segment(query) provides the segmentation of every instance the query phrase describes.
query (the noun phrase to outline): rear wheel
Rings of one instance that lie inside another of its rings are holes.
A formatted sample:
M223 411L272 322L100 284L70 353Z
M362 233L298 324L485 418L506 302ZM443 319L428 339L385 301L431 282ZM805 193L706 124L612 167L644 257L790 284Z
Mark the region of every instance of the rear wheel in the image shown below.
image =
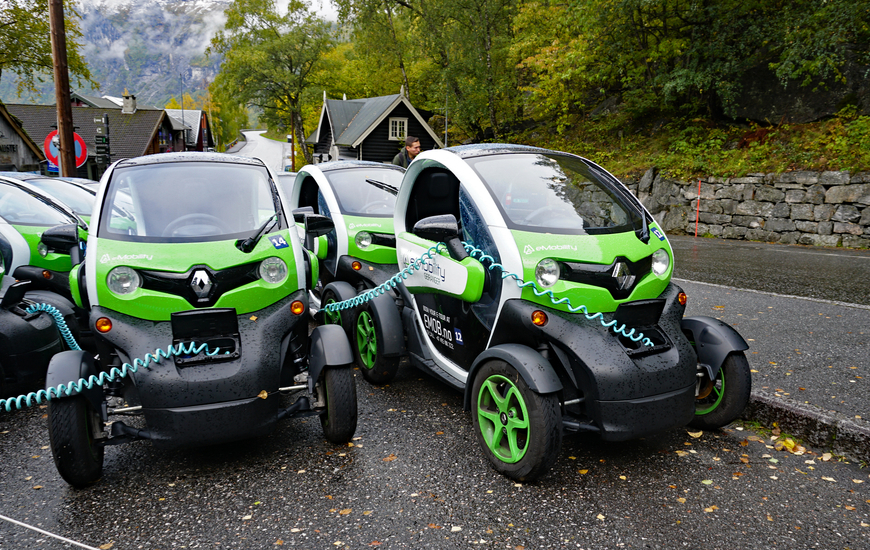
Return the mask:
M374 384L385 384L392 380L397 373L400 357L383 357L383 340L382 335L378 333L376 324L370 306L365 304L357 312L352 326L354 334L352 341L355 359L365 379Z
M326 412L320 416L321 424L325 437L332 443L345 443L351 440L355 432L357 424L357 402L356 389L352 369L348 367L341 367L337 368L329 368L324 371L322 388L326 395Z
M749 365L743 352L733 352L727 357L714 380L710 379L706 369L702 369L704 375L699 379L695 407L695 418L688 424L694 428L709 429L715 429L720 428L734 421L740 416L750 399L751 387L751 377Z
M50 445L57 469L63 479L76 488L84 487L94 483L101 477L104 457L104 448L96 443L95 435L101 431L101 422L98 414L89 407L84 396L76 395L52 400L48 404L49 430Z
M540 394L532 391L514 368L502 361L491 361L482 366L475 378L472 394L476 405L473 415L476 436L481 447L497 471L518 481L537 479L547 473L557 459L561 447L562 435L559 400L555 394Z

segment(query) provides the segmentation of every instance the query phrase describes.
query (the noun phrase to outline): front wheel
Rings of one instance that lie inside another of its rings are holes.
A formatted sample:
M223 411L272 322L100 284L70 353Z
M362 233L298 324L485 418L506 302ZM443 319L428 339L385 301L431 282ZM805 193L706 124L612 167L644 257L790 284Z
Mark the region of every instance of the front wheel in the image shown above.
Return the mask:
M478 442L497 471L517 481L533 480L545 475L555 462L561 449L562 435L559 400L555 394L540 394L532 391L513 367L503 361L491 361L482 366L474 380L473 395L476 405L473 415L473 421Z
M99 432L101 425L99 415L89 407L84 396L77 395L48 401L49 433L50 445L57 470L65 481L76 488L82 488L94 483L101 477L104 457L104 448L96 444L95 434Z
M330 442L338 444L350 441L355 432L357 424L357 398L353 372L350 367L340 367L338 368L329 368L324 371L322 388L326 395L326 410L320 417L322 428L325 436Z
M383 336L378 333L376 325L370 306L365 304L358 310L353 323L354 336L352 340L354 354L357 364L365 379L373 384L385 384L392 380L397 373L400 357L383 357Z
M695 405L695 418L688 424L692 427L710 430L720 428L734 421L740 416L750 399L751 387L751 377L749 365L743 352L733 352L727 357L714 380L710 379L706 369L702 369L702 375L699 379Z

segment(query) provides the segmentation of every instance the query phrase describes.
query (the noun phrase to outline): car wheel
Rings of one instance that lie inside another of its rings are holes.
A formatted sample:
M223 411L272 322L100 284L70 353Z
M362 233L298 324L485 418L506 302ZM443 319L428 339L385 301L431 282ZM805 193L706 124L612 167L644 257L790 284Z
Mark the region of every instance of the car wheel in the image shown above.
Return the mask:
M48 404L49 430L50 445L57 470L65 481L76 488L81 488L94 483L101 477L104 457L104 448L96 444L94 435L100 424L99 415L89 407L84 396L77 395L50 400Z
M732 352L726 359L714 380L710 380L705 368L700 370L703 374L698 383L698 392L695 403L695 418L688 424L693 427L710 430L720 428L736 420L741 414L749 401L751 390L751 376L748 362L743 352Z
M473 421L478 442L497 471L513 479L521 481L535 479L545 475L555 462L561 449L562 433L560 407L556 394L540 394L532 391L513 367L503 361L491 361L482 366L475 377L472 395L476 405L473 415Z
M352 339L353 349L356 362L365 379L373 384L385 384L392 380L397 373L400 357L383 357L383 338L378 333L376 324L370 306L365 304L357 312L353 324L354 337Z
M326 410L320 417L322 428L325 436L330 442L338 444L350 441L355 432L357 424L357 403L356 388L352 369L348 366L338 368L329 368L324 371L324 377L322 387L326 394Z

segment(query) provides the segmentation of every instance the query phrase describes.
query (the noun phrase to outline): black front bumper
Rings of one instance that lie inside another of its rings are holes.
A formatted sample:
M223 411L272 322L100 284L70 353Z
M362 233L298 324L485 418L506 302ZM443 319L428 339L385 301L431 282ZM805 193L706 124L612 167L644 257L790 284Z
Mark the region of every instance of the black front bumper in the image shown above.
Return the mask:
M521 300L509 300L503 308L491 345L509 341L526 344L534 349L548 347L554 351L548 358L557 370L563 385L563 401L579 401L578 405L566 407L566 413L582 423L591 423L605 440L627 440L686 425L694 416L695 383L697 368L696 354L679 327L685 308L676 300L680 289L671 283L659 297L664 301L661 314L651 323L646 318L638 321L648 326L633 325L630 318L624 319L627 332L632 328L652 337L652 345L633 342L604 327L598 319L588 319L582 314L569 314ZM545 327L537 327L530 322L533 310L546 310L549 319ZM605 314L604 319L608 323L615 314Z
M212 360L203 360L201 355L195 358L163 358L130 375L131 383L126 384L125 395L129 404L141 404L147 427L145 431L154 444L161 447L198 446L233 441L265 434L272 430L278 418L280 396L277 392L281 379L282 367L282 343L292 331L307 331L307 308L299 315L292 314L290 304L299 299L307 306L307 294L301 289L273 305L256 312L236 316L238 325L238 346L229 357L220 353ZM99 337L117 351L122 361L130 363L160 349L165 350L176 340L171 323L146 321L100 307L93 307L91 314L91 324L100 317L109 317L114 325L110 332ZM228 340L233 335L209 335L214 340ZM257 397L265 391L266 398Z

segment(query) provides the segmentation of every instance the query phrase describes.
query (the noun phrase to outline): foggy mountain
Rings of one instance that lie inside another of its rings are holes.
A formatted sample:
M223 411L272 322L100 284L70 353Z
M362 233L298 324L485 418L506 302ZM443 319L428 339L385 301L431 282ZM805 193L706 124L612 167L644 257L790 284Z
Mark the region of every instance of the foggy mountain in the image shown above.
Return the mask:
M125 89L136 96L138 104L162 107L173 96L180 100L182 91L194 96L206 89L217 73L221 60L217 55L207 59L204 53L215 33L223 27L225 21L224 12L231 0L79 0L80 5L83 53L91 71L92 78L100 84L99 90L72 89L83 94L121 96ZM50 104L54 102L53 84L50 75L41 90L41 97L16 97L14 81L9 73L4 73L0 86L0 98L7 102L29 102Z

